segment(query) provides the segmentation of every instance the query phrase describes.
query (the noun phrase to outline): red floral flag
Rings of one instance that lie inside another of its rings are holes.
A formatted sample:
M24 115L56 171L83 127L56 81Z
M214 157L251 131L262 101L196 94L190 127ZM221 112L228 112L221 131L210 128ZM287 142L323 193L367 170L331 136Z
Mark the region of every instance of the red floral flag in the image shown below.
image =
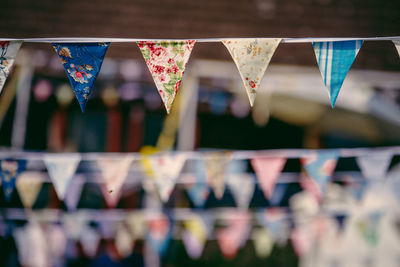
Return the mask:
M263 191L266 198L269 199L272 197L275 186L276 181L278 178L286 162L286 158L263 157L251 159L251 163L256 174L261 188Z
M179 41L162 41L158 42L154 41L141 41L137 43L140 49L153 78L160 95L168 113L169 113L173 102L178 90L179 90L186 66L195 42L194 40L181 40Z

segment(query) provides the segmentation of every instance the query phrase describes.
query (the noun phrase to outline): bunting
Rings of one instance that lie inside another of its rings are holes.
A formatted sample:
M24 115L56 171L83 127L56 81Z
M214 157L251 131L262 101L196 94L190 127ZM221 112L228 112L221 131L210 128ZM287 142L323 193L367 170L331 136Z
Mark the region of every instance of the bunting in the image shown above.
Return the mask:
M78 179L78 177L76 178L71 180L70 184L66 193L64 197L64 202L68 210L76 210L79 202L83 187L84 183L83 179Z
M214 192L214 194L217 199L221 199L224 195L225 189L226 170L230 161L230 153L216 152L205 156L206 176L207 182Z
M164 255L168 247L170 240L172 236L172 230L171 223L169 219L165 214L159 213L155 213L149 215L147 222L148 231L146 236L154 252L160 255Z
M53 46L62 63L72 87L74 91L82 111L83 113L85 110L86 104L91 93L93 85L101 68L104 57L110 44L111 43L52 43Z
M164 41L160 42L146 41L142 41L137 43L140 49L156 85L158 91L161 97L168 114L169 113L173 102L178 91L179 90L186 66L192 50L195 44L195 40L182 40L180 41Z
M14 63L15 59L16 56L22 43L21 41L0 41L0 94L3 88L10 71Z
M318 193L325 194L326 187L335 168L339 155L337 151L317 151L309 156L301 159L301 164L302 162L304 168L311 179L309 180L305 177L303 177L302 181L309 181L308 185L315 185L315 190L311 190L312 194ZM301 185L306 187L306 189L310 190L310 187L305 183Z
M246 90L251 106L253 106L256 94L267 67L276 49L281 41L279 38L274 39L272 38L262 38L260 39L238 39L224 40L221 42L225 45L233 59L238 69Z
M252 176L248 174L229 174L228 178L227 183L234 197L237 206L241 209L247 209L252 198L254 192L255 186L255 184Z
M266 229L267 229L274 242L280 244L285 244L288 238L288 234L290 226L287 220L286 214L284 210L280 208L269 208L256 212L256 217L260 225Z
M192 259L197 259L201 257L211 226L210 222L206 223L201 216L194 214L189 219L184 221L184 230L182 234L182 239L188 254Z
M195 207L198 207L203 208L208 197L210 192L206 179L206 173L205 162L200 160L196 160L198 161L192 161L194 164L194 175L191 176L192 180L192 182L185 185L187 192Z
M363 176L369 180L383 180L385 177L392 158L392 153L384 151L382 152L378 152L370 153L357 157L356 160L359 167Z
M79 154L49 154L43 157L44 162L48 171L48 173L58 196L60 200L64 200L65 194L75 173L80 162L81 158Z
M252 237L255 250L257 256L261 258L267 258L270 254L271 253L274 246L274 242L272 238L267 229L263 228L255 228L252 233Z
M313 42L314 51L320 71L326 86L329 91L332 109L333 108L345 78L363 43L362 39L353 41L345 41L323 42Z
M107 204L110 207L115 207L118 203L121 196L121 189L124 182L129 172L130 168L133 158L130 154L120 158L105 158L107 157L97 159L97 164L101 172L103 178L104 184L101 188Z
M269 199L273 196L274 189L275 187L276 181L279 177L280 174L283 169L286 162L286 158L262 157L259 157L251 159L251 163L254 170L257 176L259 184L266 198Z
M133 248L133 243L134 241L127 227L124 223L120 222L121 223L118 223L116 227L115 238L115 244L116 248L120 255L124 258L128 257L132 252Z
M82 249L87 257L92 258L96 256L98 248L101 238L100 234L97 230L87 225L82 228L82 233L80 236L79 241L81 245Z
M0 160L0 171L1 185L3 189L6 201L9 202L14 191L16 185L16 181L19 174L25 169L26 165L26 161L24 160L7 159L4 159Z
M16 182L16 187L21 200L24 207L29 209L32 208L32 207L36 200L41 188L42 188L43 181L44 179L42 174L38 172L30 172L26 171L26 172L21 173Z
M157 156L149 157L149 159L152 169L152 173L154 176L154 180L157 185L160 197L163 202L167 202L169 199L179 175L183 167L186 160L186 156L184 154L180 154L162 154Z

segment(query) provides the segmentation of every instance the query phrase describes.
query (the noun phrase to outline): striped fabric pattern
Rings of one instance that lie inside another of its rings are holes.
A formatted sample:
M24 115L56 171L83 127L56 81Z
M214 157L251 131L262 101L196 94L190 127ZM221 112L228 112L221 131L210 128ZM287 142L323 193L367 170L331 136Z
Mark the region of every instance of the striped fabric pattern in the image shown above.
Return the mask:
M363 43L363 40L355 40L351 41L344 41L322 42L313 42L314 50L319 68L325 84L329 91L332 109L334 107L336 100L345 78Z

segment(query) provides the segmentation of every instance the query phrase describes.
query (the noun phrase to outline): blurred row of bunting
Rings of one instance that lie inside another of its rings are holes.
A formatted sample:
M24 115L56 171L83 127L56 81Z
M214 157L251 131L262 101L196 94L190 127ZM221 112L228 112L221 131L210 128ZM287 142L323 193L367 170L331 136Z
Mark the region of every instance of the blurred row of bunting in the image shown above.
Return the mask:
M167 111L169 113L173 102L180 87L187 63L196 41L192 40L166 40L162 41L142 41L136 42L143 56ZM72 43L60 42L52 44L63 65L81 108L84 111L94 83L101 67L110 42L104 43ZM220 39L231 55L238 69L248 96L251 106L253 106L256 94L267 67L282 38L265 38L251 39L243 38L241 39ZM355 39L356 40L312 42L312 43L319 68L330 97L333 108L345 78L363 43L363 40ZM23 41L1 41L0 46L1 51L0 60L0 91L3 87L18 51ZM400 48L400 40L394 37L393 41L399 51Z

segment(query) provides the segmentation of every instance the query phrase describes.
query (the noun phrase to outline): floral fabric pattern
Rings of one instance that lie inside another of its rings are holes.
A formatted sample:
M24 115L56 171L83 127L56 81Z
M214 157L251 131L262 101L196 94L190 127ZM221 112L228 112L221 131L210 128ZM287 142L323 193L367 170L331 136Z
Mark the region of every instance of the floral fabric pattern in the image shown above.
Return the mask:
M110 43L54 43L52 44L55 49L57 54L60 58L69 79L71 85L79 102L82 112L85 111L86 104L96 78L100 70L105 55Z
M23 42L17 41L0 41L0 92L1 92L7 78L9 74L9 72L14 63L15 58L20 47L22 43Z
M252 107L256 96L256 92L267 67L276 49L281 41L281 39L274 39L264 38L262 39L241 39L223 40L222 42L226 47L231 55L238 69L246 89L251 106Z
M181 83L188 60L195 43L195 40L183 40L181 41L164 41L160 42L146 41L142 41L137 43L141 51L164 104L168 114Z

